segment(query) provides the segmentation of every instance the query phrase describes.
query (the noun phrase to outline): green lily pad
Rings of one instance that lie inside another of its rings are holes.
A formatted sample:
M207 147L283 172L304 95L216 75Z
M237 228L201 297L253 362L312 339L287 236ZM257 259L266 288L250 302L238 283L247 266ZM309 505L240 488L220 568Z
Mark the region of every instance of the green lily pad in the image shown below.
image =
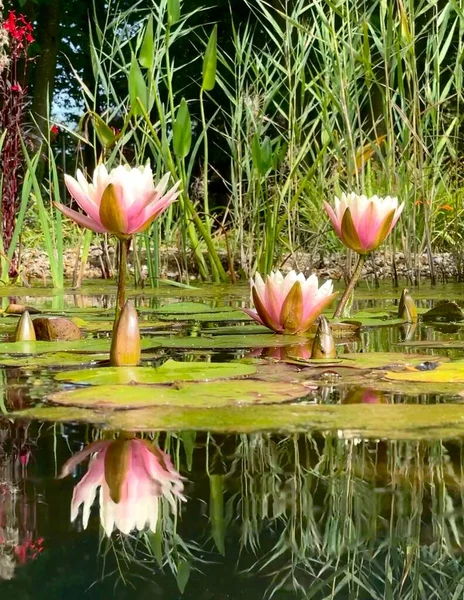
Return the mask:
M464 361L462 360L440 365L431 370L410 370L403 372L390 372L386 373L385 377L390 380L399 381L405 381L431 383L457 383L464 384Z
M17 357L13 358L0 357L0 366L4 367L27 368L33 369L41 367L50 368L58 368L67 366L88 365L101 361L108 360L109 356L108 353L88 354L83 354L68 352L53 353L41 354L24 358Z
M457 340L425 340L409 341L399 342L393 345L399 346L434 349L464 349L464 340Z
M172 386L120 385L110 385L80 388L51 394L48 398L52 403L83 408L87 407L100 410L115 410L132 409L159 406L187 407L191 406L206 407L264 404L294 401L307 395L307 388L299 384L283 383L267 383L262 381L248 380L238 380L233 382L189 383L178 383Z
M72 341L52 341L16 342L0 342L0 361L6 355L34 355L38 354L64 352L85 352L96 353L109 352L111 342L109 338L95 339L89 338ZM160 345L153 340L149 338L141 340L141 345L142 349L152 348Z
M57 380L90 385L106 385L135 383L140 384L149 384L172 383L178 381L207 381L240 377L255 374L257 369L255 366L236 363L179 362L173 360L169 360L158 367L114 367L69 371L55 375Z
M406 321L400 318L376 318L369 316L359 317L358 315L352 319L352 320L359 323L364 327L385 327L399 325L404 324ZM350 322L351 319L345 319L346 322Z
M229 350L238 349L276 347L306 343L309 338L293 335L288 335L274 334L271 332L255 335L236 335L185 337L176 336L166 337L158 337L153 339L153 347L168 348L203 349L225 349Z
M227 311L229 307L214 308L204 303L196 302L174 302L153 310L156 314L171 315L189 315L199 313L211 313ZM232 307L228 310L234 310Z
M190 430L223 433L249 433L257 431L303 432L316 431L337 431L338 435L348 438L421 440L461 438L464 434L464 405L456 404L425 405L411 404L366 404L361 407L355 404L339 405L274 405L257 406L231 406L219 408L192 408L165 406L135 410L114 411L108 414L70 407L36 407L8 415L9 418L34 419L40 420L93 422L113 430L140 431L163 431Z
M427 362L446 362L450 360L445 357L420 354L408 354L389 352L371 352L367 353L352 353L340 355L343 361L348 361L348 366L352 366L356 368L366 369L391 368L404 368L410 366L415 366Z
M178 321L213 322L236 321L252 321L251 317L242 311L238 310L223 311L224 306L219 313L212 311L205 313L183 313L179 314L175 313L158 313L159 318L163 320L167 319L171 321Z
M449 302L441 302L423 314L422 317L424 321L460 321L464 320L464 314L461 308L454 302L447 301Z
M73 322L86 332L96 333L97 332L111 332L113 328L114 322L110 320L87 320L80 318L72 318ZM149 321L139 320L139 327L141 332L161 329L165 329L172 325L172 321Z

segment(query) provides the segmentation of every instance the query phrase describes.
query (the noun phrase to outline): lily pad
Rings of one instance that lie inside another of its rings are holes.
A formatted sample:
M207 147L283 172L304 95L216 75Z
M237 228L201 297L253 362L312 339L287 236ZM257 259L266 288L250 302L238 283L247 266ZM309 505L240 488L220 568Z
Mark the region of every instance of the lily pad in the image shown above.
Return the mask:
M424 321L460 321L464 320L464 314L461 308L454 302L447 302L439 303L421 316Z
M212 311L205 313L183 313L179 314L175 313L158 313L159 318L163 320L167 319L171 321L184 321L207 322L241 321L252 321L251 317L242 311L236 310L225 311L223 310L216 312Z
M225 311L229 308L227 307L221 307L218 309L212 307L204 303L196 302L175 302L153 310L156 314L173 315L189 315L199 313L211 313ZM228 310L234 310L232 307Z
M173 360L169 360L157 368L149 367L115 367L69 371L56 375L56 380L91 385L105 385L138 383L139 384L149 384L172 383L178 381L207 381L240 377L255 374L257 369L255 366L237 363L178 362Z
M233 382L191 383L178 383L172 386L122 385L110 385L80 388L51 394L47 399L56 404L63 404L70 406L103 410L117 410L164 406L183 407L211 407L256 404L267 404L294 401L307 395L307 390L303 385L284 383L267 383L262 381L248 380L238 380Z
M464 404L445 404L428 406L411 404L366 404L361 407L355 404L337 405L274 405L259 406L232 406L206 409L165 406L135 410L116 411L106 414L94 411L69 407L37 407L10 414L8 418L35 419L41 420L93 422L113 430L140 431L192 430L225 433L249 433L257 431L303 432L314 431L336 431L340 437L351 438L420 440L459 438L464 435Z
M344 361L348 361L348 365L343 366L352 366L356 368L367 369L404 368L410 366L414 366L429 362L445 362L450 360L446 357L425 355L423 354L414 354L387 352L371 352L367 353L351 353L339 355Z
M154 347L167 348L204 349L225 349L229 350L238 349L276 347L306 343L308 338L294 335L281 335L270 332L256 335L234 335L186 337L175 336L165 337L158 337L152 340Z
M30 356L23 358L18 357L12 358L8 358L0 356L0 366L4 367L27 368L33 369L41 367L50 368L59 368L67 366L88 365L101 361L108 360L108 353L88 354L82 354L69 352L40 354L35 356Z
M89 338L72 341L52 341L16 342L0 342L0 361L6 355L34 355L38 354L64 352L87 352L96 353L109 352L111 342L109 338L95 339ZM157 343L153 340L149 338L141 341L142 349L157 347Z
M464 384L464 361L462 360L440 365L436 368L432 370L410 370L398 373L394 372L390 372L386 373L385 377L390 380L401 381L421 382L428 383L460 383Z

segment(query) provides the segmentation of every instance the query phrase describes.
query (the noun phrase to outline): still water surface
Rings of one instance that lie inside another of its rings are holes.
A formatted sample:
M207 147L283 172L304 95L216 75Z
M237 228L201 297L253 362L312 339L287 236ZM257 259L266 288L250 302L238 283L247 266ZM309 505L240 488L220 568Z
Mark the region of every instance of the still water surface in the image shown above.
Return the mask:
M462 439L425 440L422 431L420 440L363 440L333 432L220 434L213 431L146 432L143 437L170 457L175 470L183 477L185 502L175 499L173 506L161 493L159 503L160 515L156 532L125 535L115 531L110 539L103 535L96 501L85 531L81 515L71 524L70 509L73 489L87 472L87 463L80 463L68 478L58 478L65 462L92 442L109 435L95 426L31 421L12 421L7 418L0 422L0 598L29 600L133 598L194 599L291 598L385 600L441 599L460 600L464 597L463 527L464 505L464 457ZM51 370L2 369L3 405L7 410L37 403L54 386ZM404 331L394 326L366 329L349 351L386 351L404 337ZM462 331L420 326L416 339L463 340ZM368 291L358 308L394 307L393 294L386 289L387 300L374 300ZM324 385L324 401L337 404L343 397L343 388ZM225 360L247 355L245 350L226 352L210 352L211 360ZM102 296L77 297L80 306L101 306ZM175 350L165 354L186 361L199 354ZM462 288L441 288L441 295L458 298ZM421 403L447 401L447 397L421 395ZM161 301L157 298L139 298L139 305L148 307ZM34 298L34 304L51 307L56 300ZM398 402L419 401L405 395L389 399ZM453 358L464 358L464 350L453 350ZM243 300L238 293L229 303L238 304ZM423 306L434 304L424 295ZM71 298L64 298L63 306L69 306ZM451 353L446 348L433 353Z

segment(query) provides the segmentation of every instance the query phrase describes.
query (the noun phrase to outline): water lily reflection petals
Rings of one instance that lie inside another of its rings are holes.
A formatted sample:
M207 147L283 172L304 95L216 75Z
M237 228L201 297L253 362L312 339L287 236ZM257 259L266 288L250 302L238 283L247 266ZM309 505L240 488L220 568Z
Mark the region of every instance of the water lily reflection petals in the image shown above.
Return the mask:
M55 204L61 212L82 226L101 233L111 233L121 238L146 230L149 226L179 195L179 181L167 191L170 173L165 174L155 188L151 166L135 168L120 165L109 172L104 164L95 168L92 183L88 182L81 171L77 171L76 179L65 174L65 183L70 193L85 214L80 213L61 204Z
M324 202L325 207L336 233L345 246L360 254L366 254L379 246L389 234L397 222L404 208L404 202L400 206L396 197L387 196L383 198L376 196L369 197L352 193L347 194L343 193L340 198L335 197L335 204L333 209L328 203Z
M302 272L298 274L292 270L284 277L280 271L273 272L264 280L258 272L251 281L251 295L256 310L244 309L254 320L278 333L285 333L294 334L306 332L321 313L332 301L337 294L333 292L333 283L329 280L319 287L317 276L313 274L306 279Z
M90 445L70 459L64 466L61 477L65 476L87 457L91 456L87 473L75 487L71 505L71 522L77 518L80 506L83 505L83 528L87 527L92 505L98 492L100 504L100 520L106 535L110 536L114 528L126 534L135 529L142 530L146 527L155 532L158 519L160 498L165 497L174 511L176 507L176 499L184 500L182 477L175 469L168 455L155 446L144 440L134 439L103 440Z

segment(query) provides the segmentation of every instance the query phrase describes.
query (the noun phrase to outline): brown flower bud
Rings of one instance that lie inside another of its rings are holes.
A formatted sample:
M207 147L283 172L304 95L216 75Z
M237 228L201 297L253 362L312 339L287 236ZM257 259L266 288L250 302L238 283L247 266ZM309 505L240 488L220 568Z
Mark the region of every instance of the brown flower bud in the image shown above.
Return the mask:
M315 335L312 347L312 359L331 358L336 358L336 350L333 335L328 320L323 316L319 316L319 325Z
M24 311L18 322L14 335L14 341L35 341L36 337L33 322L28 311Z

